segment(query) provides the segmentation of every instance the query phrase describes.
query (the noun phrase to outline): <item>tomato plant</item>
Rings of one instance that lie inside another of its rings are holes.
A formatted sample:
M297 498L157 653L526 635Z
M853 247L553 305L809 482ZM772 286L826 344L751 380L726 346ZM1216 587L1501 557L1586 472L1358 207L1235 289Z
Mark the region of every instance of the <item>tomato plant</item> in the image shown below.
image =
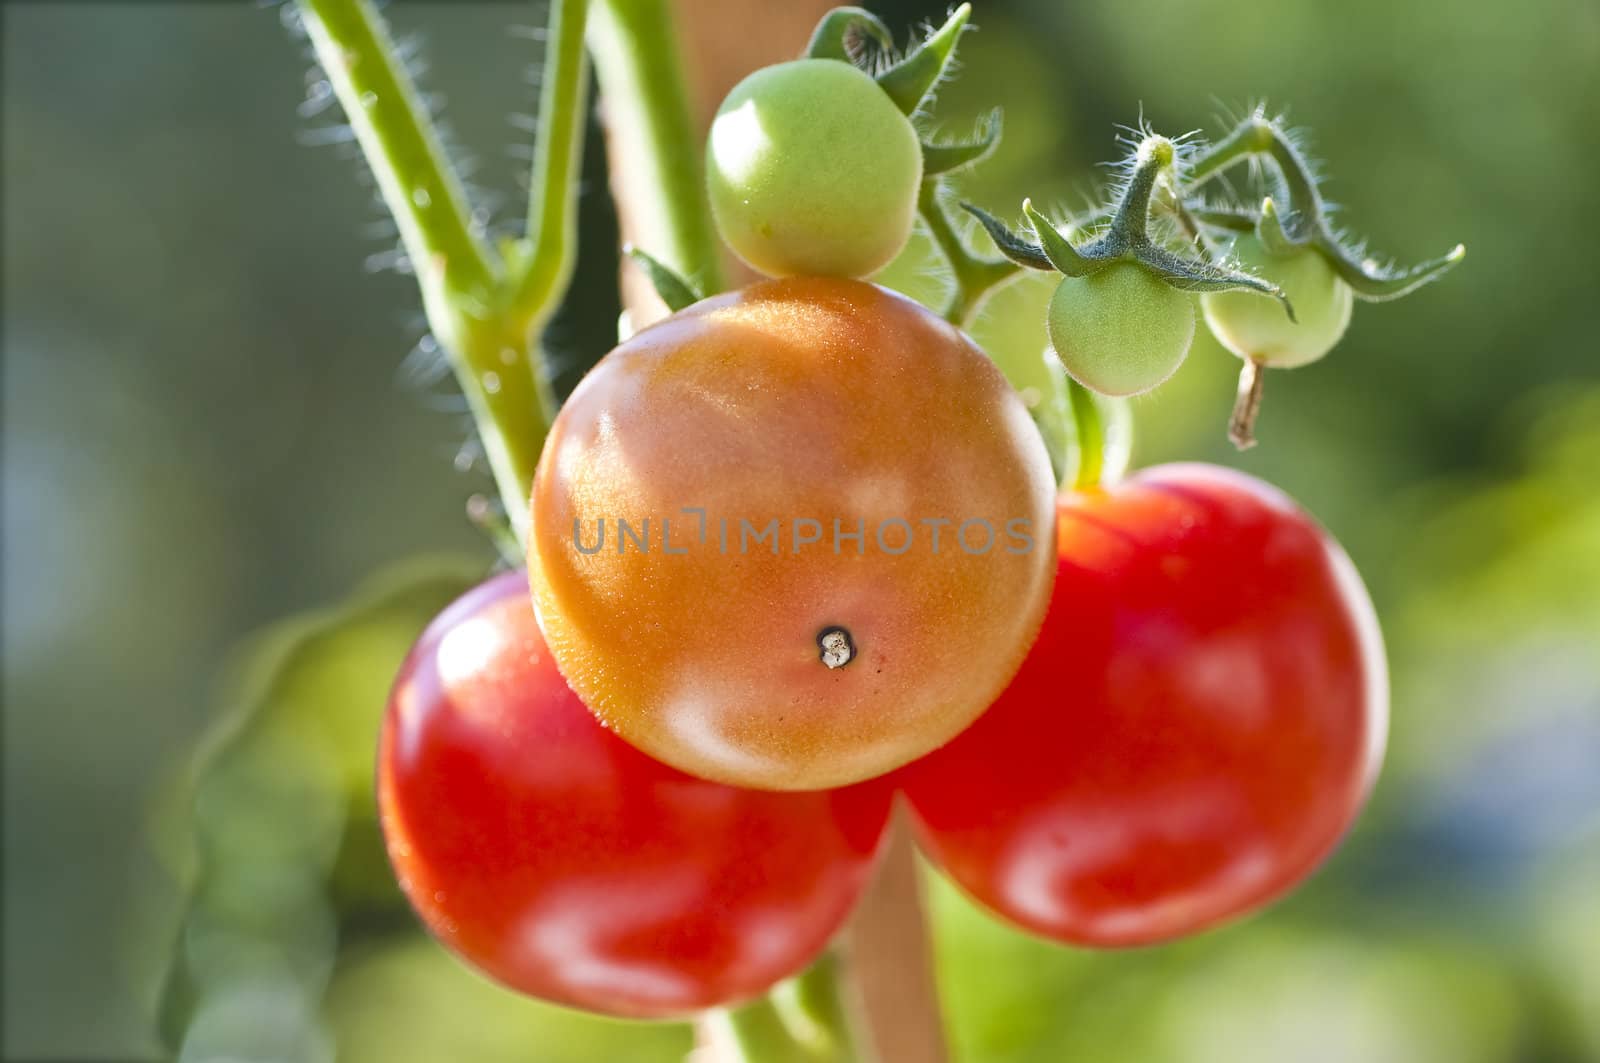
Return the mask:
M806 965L837 931L864 887L888 818L890 790L882 784L796 794L741 790L683 774L642 754L598 724L557 672L535 622L523 572L497 576L457 600L423 634L395 680L380 744L378 791L387 848L404 891L431 931L465 960L513 988L555 1002L628 1017L680 1015L754 995Z
M1333 848L1363 803L1380 763L1388 721L1384 655L1371 602L1346 555L1306 514L1261 481L1212 466L1174 465L1145 470L1118 487L1061 496L1058 525L1059 568L1050 614L1026 662L1006 692L970 730L900 775L931 857L977 899L1017 923L1056 940L1103 947L1148 944L1188 934L1253 910L1299 882Z
M673 1016L748 1000L816 958L862 896L888 822L893 787L903 787L927 852L978 900L1045 938L1102 947L1164 942L1255 910L1306 877L1352 823L1379 768L1387 715L1384 656L1370 601L1344 553L1307 515L1262 482L1210 466L1161 466L1116 483L1128 459L1126 397L1156 388L1186 357L1199 295L1208 324L1245 362L1229 434L1249 446L1265 368L1314 362L1341 337L1354 299L1394 299L1444 274L1462 250L1408 270L1381 268L1330 228L1317 172L1284 122L1256 109L1215 142L1136 129L1105 200L1077 217L1049 218L1023 200L1023 231L967 203L1001 257L978 253L960 227L947 175L985 160L1001 138L998 110L968 140L926 141L926 112L969 18L967 4L904 50L869 11L840 7L822 18L801 59L752 72L727 95L703 147L689 117L665 2L553 1L524 231L492 242L376 9L366 0L299 0L327 96L338 98L396 222L439 348L455 370L502 501L470 506L507 558L528 561L460 598L422 635L396 680L381 734L377 792L387 849L402 888L430 931L477 968L520 992L616 1016ZM673 315L651 324L635 300L618 346L559 404L543 335L572 277L588 55L601 87L619 215L632 255ZM853 1038L829 959L784 992L704 1021L735 1036L745 1059L851 1058ZM1001 356L1013 381L963 333L990 294L1031 268L1056 284L1034 341ZM919 221L946 268L938 312L859 279L896 257ZM716 232L749 264L778 278L721 293ZM874 909L918 935L914 867L901 854L902 903ZM799 1019L774 1001L832 1001ZM1251 167L1225 200L1216 180Z
M708 135L706 165L710 204L720 235L751 266L771 276L808 275L865 276L883 267L907 244L915 218L923 166L920 145L910 121L869 75L842 60L806 58L758 70L735 86L721 106Z
M771 281L702 302L632 337L605 358L570 397L552 429L534 489L528 565L540 619L556 661L582 699L609 727L653 756L700 775L742 785L792 789L844 784L886 772L945 742L982 712L1015 672L1043 614L1052 572L1053 477L1047 454L1021 400L994 365L957 330L907 299L856 280L798 278Z

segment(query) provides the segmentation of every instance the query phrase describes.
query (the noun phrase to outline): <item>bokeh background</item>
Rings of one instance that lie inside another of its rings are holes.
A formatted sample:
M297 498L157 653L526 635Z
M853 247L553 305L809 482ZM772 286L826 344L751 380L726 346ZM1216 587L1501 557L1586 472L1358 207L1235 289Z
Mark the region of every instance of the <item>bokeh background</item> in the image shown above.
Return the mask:
M18 1060L157 1059L161 987L190 1059L665 1060L682 1056L686 1029L613 1024L520 1001L469 974L416 931L372 855L369 742L390 670L427 615L494 558L462 513L464 498L485 486L462 409L423 334L411 279L391 273L393 241L334 108L320 109L302 44L280 26L281 9L245 4L6 2L3 8L4 1058ZM1169 949L1096 955L1030 942L934 883L938 971L957 1057L965 1061L1548 1063L1600 1060L1600 365L1594 175L1600 167L1600 8L1589 0L1281 2L985 0L934 115L955 132L994 102L1006 106L1006 140L964 194L1009 217L1022 197L1080 207L1113 155L1116 124L1217 131L1216 114L1265 97L1314 130L1348 223L1404 262L1465 242L1469 258L1448 280L1396 304L1360 305L1345 343L1323 364L1271 378L1258 449L1239 456L1222 439L1236 364L1203 341L1173 384L1137 404L1138 460L1213 459L1268 477L1302 500L1345 543L1373 589L1388 636L1395 688L1392 753L1373 805L1346 845L1308 887L1262 916ZM483 207L515 220L527 137L508 120L532 110L537 4L409 2L390 9L401 33L414 36ZM585 179L583 265L552 340L568 384L607 347L617 314L615 231L597 139ZM1039 343L1038 291L1020 287L996 300L979 332L993 344ZM727 26L778 27L780 0L751 1ZM934 4L871 3L894 26L942 13ZM892 276L922 293L938 286L914 251Z

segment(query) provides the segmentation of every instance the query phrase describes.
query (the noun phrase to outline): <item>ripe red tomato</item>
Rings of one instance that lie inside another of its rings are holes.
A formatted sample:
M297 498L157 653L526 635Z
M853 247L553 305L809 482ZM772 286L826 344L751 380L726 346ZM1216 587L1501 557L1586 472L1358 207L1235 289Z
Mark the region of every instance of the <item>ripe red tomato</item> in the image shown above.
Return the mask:
M887 821L891 790L879 782L836 791L788 793L743 790L689 776L646 757L600 726L560 677L536 627L524 572L508 572L467 593L436 619L410 653L395 684L382 734L378 778L383 830L399 883L432 933L467 961L512 988L555 1002L623 1016L669 1017L755 995L806 965L840 927L866 884Z
M1380 633L1368 595L1343 550L1286 497L1258 480L1214 466L1174 465L1146 470L1116 488L1061 496L1058 506L1059 567L1050 610L1038 641L1008 690L971 729L901 774L926 850L976 899L1027 928L1061 941L1107 947L1149 944L1192 933L1258 907L1298 883L1330 852L1359 810L1380 765L1387 729L1387 679Z

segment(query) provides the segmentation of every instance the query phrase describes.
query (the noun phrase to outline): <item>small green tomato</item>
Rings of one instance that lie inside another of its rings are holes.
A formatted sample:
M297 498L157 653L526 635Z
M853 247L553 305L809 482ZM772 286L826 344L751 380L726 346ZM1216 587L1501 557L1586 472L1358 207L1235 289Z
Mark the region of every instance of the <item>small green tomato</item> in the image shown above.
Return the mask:
M1175 289L1132 262L1117 262L1087 277L1063 279L1051 299L1046 320L1049 338L1069 374L1089 389L1110 396L1131 396L1152 390L1172 375L1188 353L1194 333L1195 315L1191 295Z
M1242 235L1233 248L1234 257L1246 268L1282 288L1294 309L1297 319L1291 321L1280 302L1248 291L1212 293L1202 296L1201 303L1206 323L1219 342L1240 357L1277 369L1298 367L1320 359L1339 341L1346 329L1352 312L1353 292L1318 252L1306 248L1285 256L1269 254L1255 235Z
M722 238L747 264L768 275L866 276L883 267L903 249L913 228L922 173L921 145L911 123L871 77L848 63L827 59L804 59L759 69L737 85L722 104L707 140L707 181L713 215Z

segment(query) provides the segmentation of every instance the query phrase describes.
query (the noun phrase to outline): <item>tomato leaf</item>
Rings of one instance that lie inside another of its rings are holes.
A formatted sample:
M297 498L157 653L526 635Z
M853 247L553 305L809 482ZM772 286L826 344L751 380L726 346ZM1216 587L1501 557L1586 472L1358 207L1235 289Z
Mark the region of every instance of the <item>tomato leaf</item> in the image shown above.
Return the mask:
M373 781L375 743L392 677L417 634L435 614L483 573L481 563L438 560L413 563L377 576L341 607L280 623L252 641L238 657L224 714L203 741L167 810L168 858L192 884L160 1010L161 1033L174 1049L196 1033L221 1051L232 1036L260 1044L262 1035L293 1057L310 1052L319 1035L314 1017L340 947L416 926L388 867L379 831ZM269 991L301 1019L265 1032L234 1007L245 993Z
M704 296L692 283L665 263L637 247L629 246L624 249L626 254L644 271L658 295L671 311L675 313L701 300Z

